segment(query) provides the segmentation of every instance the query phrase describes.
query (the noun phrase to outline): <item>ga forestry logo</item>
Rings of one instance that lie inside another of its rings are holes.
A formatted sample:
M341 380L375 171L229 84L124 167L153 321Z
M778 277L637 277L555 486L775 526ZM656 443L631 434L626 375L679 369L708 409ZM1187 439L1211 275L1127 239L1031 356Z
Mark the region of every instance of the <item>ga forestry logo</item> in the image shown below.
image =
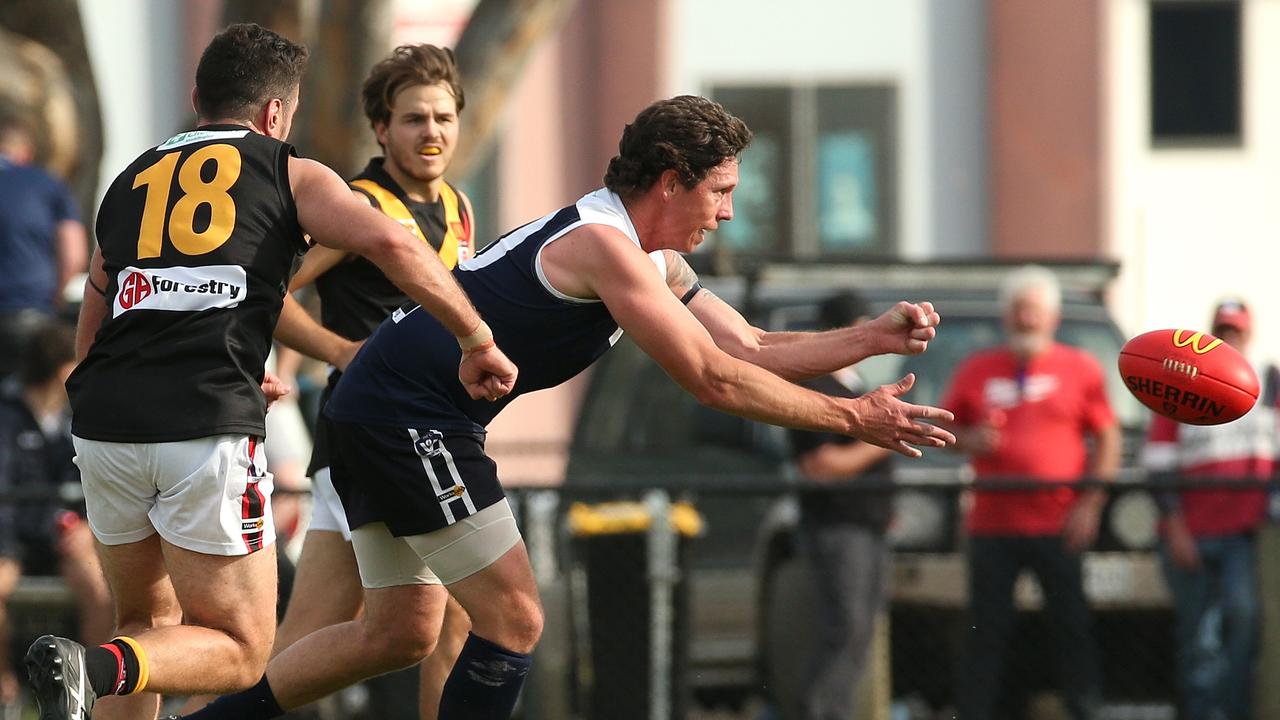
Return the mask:
M117 275L118 291L113 303L113 318L134 310L154 310L187 312L236 307L244 300L247 292L247 273L243 267L232 265L212 265L196 267L140 268L131 266L123 268Z
M125 310L131 309L139 302L152 294L152 287L145 274L139 271L129 273L120 283L119 293L117 299L120 306Z

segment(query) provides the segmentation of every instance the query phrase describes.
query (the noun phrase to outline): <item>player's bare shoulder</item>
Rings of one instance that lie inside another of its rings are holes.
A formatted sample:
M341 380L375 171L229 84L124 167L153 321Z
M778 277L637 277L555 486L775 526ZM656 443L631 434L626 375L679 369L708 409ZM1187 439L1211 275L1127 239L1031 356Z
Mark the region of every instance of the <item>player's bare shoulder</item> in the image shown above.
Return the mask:
M335 179L341 183L341 179L333 170L315 160L291 155L288 159L288 176L290 188L297 199L300 192L304 195L317 184L327 184Z
M541 271L557 290L571 296L581 298L599 298L595 288L602 282L619 281L647 266L651 270L652 266L645 253L620 230L607 224L586 223L571 230L542 249L540 260Z

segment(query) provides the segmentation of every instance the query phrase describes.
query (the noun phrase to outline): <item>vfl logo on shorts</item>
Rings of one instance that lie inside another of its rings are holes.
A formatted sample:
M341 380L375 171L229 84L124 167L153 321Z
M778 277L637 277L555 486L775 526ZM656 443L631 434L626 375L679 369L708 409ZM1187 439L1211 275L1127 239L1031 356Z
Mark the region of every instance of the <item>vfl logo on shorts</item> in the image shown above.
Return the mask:
M461 497L465 494L466 490L465 486L461 485L456 485L439 493L436 498L438 502L445 503Z
M440 431L432 430L427 430L424 434L416 438L413 443L415 452L421 457L425 458L440 456L444 451L444 440L443 435Z
M191 312L217 308L229 308L237 306L246 296L247 278L245 268L233 265L214 265L198 267L177 267L153 269L142 269L130 266L120 271L117 277L118 291L113 303L113 318L133 310L153 310Z

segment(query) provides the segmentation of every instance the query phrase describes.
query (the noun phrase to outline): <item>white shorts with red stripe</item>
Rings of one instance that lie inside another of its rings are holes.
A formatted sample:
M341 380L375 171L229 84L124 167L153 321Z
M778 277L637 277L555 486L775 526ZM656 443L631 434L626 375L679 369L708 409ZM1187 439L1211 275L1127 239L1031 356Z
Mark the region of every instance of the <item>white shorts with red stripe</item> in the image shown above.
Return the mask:
M73 437L86 500L88 522L98 540L107 545L120 545L140 541L156 532L172 545L203 554L229 556L249 554L276 541L269 499L272 488L272 476L265 468L265 452L260 438L225 435L166 443L116 443Z
M341 501L332 483L330 467L326 467L316 470L312 484L312 512L307 531L327 531L339 533L345 541L351 542L352 534Z

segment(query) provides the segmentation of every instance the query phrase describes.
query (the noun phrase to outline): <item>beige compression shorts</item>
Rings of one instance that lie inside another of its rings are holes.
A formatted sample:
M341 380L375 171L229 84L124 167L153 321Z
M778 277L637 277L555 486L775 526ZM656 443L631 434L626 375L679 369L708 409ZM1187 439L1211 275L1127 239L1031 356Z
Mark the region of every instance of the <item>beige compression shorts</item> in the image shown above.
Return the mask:
M463 579L491 565L515 545L521 538L508 502L505 498L497 503L442 529L425 534L401 537L394 537L383 523L369 523L351 531L351 537L360 572L362 584L365 588L380 588L416 584L442 584L446 586Z

